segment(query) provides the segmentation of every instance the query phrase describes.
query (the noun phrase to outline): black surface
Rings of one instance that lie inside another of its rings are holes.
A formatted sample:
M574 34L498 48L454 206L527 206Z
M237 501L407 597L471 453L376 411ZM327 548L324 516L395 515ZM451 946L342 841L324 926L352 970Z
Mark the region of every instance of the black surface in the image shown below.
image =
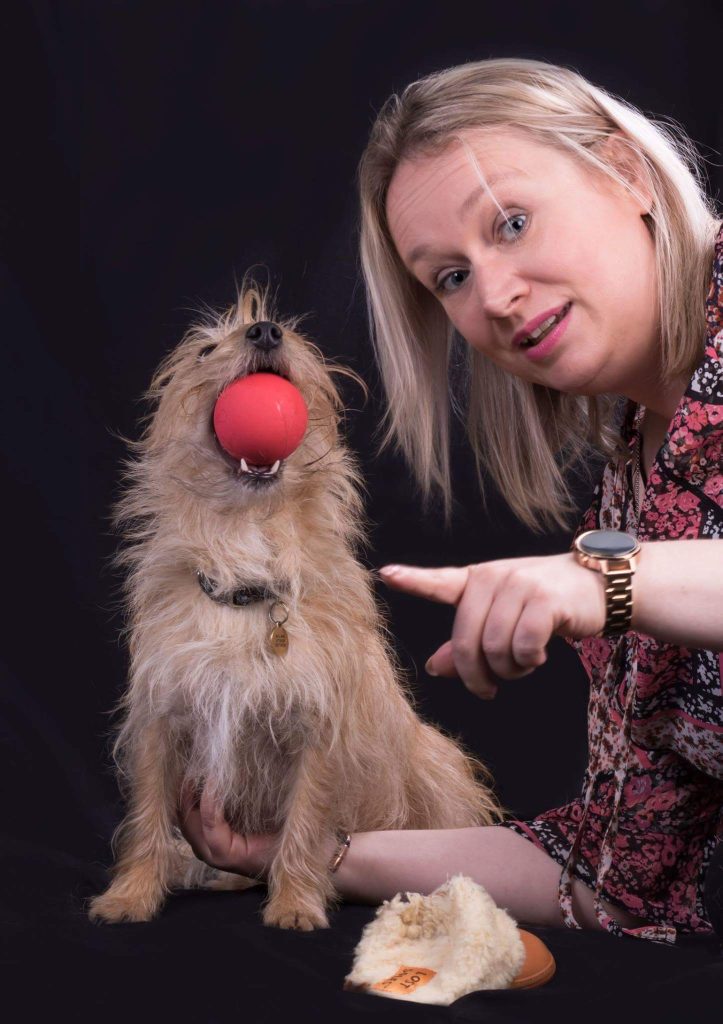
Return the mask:
M14 942L6 949L3 997L22 996L29 1020L38 1020L41 1010L62 1008L75 1021L136 1019L220 1022L244 1019L256 1022L311 1019L394 1020L566 1021L651 1020L674 1023L702 1020L704 1008L717 1008L723 984L723 945L715 938L683 935L674 947L587 931L529 928L548 945L557 963L556 975L545 985L529 991L473 992L448 1007L416 1005L342 990L343 980L351 967L354 948L375 911L371 906L345 904L330 916L331 928L303 934L263 926L258 910L266 888L259 886L242 893L181 892L172 894L158 919L147 924L90 925L83 911L84 900L106 882L103 868L44 845L5 840L2 844L4 881L5 939L11 930Z
M33 0L6 8L3 61L2 261L4 604L0 683L0 752L2 756L0 984L5 1012L14 996L23 1019L107 1020L270 1021L314 1016L518 1021L608 1019L700 1020L721 1012L723 961L717 940L684 936L674 949L593 933L541 932L558 960L557 978L536 992L470 995L450 1009L426 1009L340 990L355 945L374 908L343 906L329 931L308 935L265 929L258 916L259 894L177 894L154 924L105 927L87 923L82 900L104 886L109 838L121 812L107 748L108 713L124 685L126 659L107 561L116 547L107 519L125 452L116 433L136 436L140 396L153 370L203 305L225 307L248 267L271 279L285 314L309 313L303 328L327 355L360 371L373 389L370 403L345 382L347 442L359 453L367 482L371 540L365 563L457 564L566 550L569 534L532 535L494 495L486 516L481 510L469 451L457 435L454 452L455 518L446 534L436 513L422 515L405 467L394 454L376 455L373 437L381 416L357 262L355 170L371 121L389 92L430 71L485 56L526 55L564 62L651 113L681 121L709 161L706 170L713 194L722 184L718 3L669 0L581 5L402 2L237 2ZM501 687L494 702L479 702L454 680L428 678L420 666L449 635L452 610L379 588L403 662L412 674L421 712L461 737L492 768L503 803L523 818L568 800L579 793L586 757L587 678L574 653L559 639L551 644L547 663L532 675ZM591 495L579 485L580 509Z

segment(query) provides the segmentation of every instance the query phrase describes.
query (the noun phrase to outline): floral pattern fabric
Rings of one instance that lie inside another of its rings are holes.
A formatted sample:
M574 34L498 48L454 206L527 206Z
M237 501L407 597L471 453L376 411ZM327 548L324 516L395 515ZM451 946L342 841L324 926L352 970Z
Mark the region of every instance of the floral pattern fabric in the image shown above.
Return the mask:
M559 901L565 926L579 929L572 910L571 883L573 874L594 890L595 913L602 926L613 934L672 943L679 932L713 932L703 904L704 877L714 849L723 838L723 654L682 647L632 631L620 637L567 640L577 650L591 682L588 715L589 761L580 798L526 821L513 819L500 823L540 846L563 867L559 885ZM723 226L716 240L712 278L706 304L707 327L703 357L686 388L648 478L638 524L635 520L629 459L608 462L578 530L611 529L637 534L643 544L657 540L723 538ZM646 408L628 400L621 431L632 456ZM650 923L627 929L604 910L602 898Z

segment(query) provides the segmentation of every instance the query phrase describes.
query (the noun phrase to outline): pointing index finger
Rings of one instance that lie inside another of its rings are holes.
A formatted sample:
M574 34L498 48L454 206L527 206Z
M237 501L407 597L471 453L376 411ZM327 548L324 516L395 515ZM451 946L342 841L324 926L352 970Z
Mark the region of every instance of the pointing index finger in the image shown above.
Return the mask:
M418 596L443 603L457 605L463 595L469 576L468 567L452 567L430 568L402 565L389 565L381 568L378 573L384 582L394 588Z

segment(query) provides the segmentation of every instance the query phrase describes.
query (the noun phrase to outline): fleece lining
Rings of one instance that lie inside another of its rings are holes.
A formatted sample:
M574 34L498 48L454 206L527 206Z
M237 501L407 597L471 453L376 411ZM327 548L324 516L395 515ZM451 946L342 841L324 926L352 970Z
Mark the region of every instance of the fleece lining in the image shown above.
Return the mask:
M525 961L525 948L515 921L506 910L497 907L485 888L464 875L456 874L427 896L417 893L399 893L381 904L374 919L366 925L355 951L352 970L346 977L344 988L365 990L372 994L416 1002L446 1005L475 990L508 988Z

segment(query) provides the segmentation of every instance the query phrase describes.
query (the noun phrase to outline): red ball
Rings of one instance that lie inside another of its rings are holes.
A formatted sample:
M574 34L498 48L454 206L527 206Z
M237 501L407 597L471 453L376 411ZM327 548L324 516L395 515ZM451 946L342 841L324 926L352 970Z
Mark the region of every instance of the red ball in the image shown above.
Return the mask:
M269 465L290 455L299 445L305 432L308 420L308 410L302 395L294 385L284 378L272 373L259 372L236 380L221 393L214 408L213 423L216 435L223 449L236 459L245 458L251 465Z

